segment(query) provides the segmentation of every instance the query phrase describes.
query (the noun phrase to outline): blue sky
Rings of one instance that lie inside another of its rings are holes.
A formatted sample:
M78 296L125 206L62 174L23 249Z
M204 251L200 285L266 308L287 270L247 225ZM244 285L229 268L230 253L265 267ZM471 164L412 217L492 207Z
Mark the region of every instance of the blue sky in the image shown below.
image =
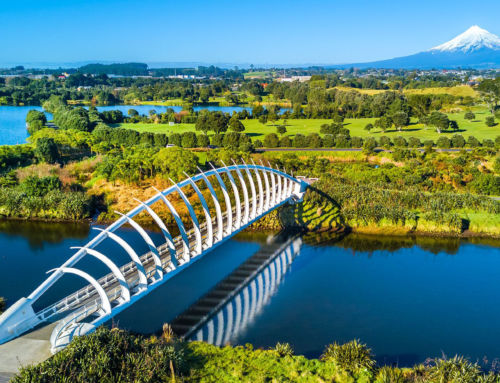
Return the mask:
M0 0L0 65L7 63L100 61L183 62L281 64L363 62L406 55L425 50L448 40L475 24L499 35L500 1L426 0L415 1L361 0L328 1L324 0L253 1L223 0L186 1L156 0L52 0L46 1L24 0Z

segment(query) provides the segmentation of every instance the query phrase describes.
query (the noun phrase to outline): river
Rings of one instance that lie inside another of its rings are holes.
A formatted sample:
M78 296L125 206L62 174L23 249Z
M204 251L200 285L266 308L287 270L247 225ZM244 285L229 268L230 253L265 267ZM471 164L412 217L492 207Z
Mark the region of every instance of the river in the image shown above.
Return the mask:
M44 109L37 106L0 106L0 145L13 145L26 143L28 137L28 133L26 129L26 116L29 110L33 109L41 111ZM98 111L121 110L126 117L129 109L135 109L142 115L148 115L152 109L157 113L163 113L168 109L173 109L176 113L182 110L182 106L135 105L115 105L111 106L97 106ZM220 111L227 113L239 112L243 110L248 110L249 112L253 109L249 107L243 107L233 106L229 107L211 106L194 106L194 111L205 109L212 111ZM52 115L46 112L48 120L52 120ZM281 112L283 112L288 109L282 109Z
M258 276L234 293L221 310L202 324L194 338L219 343L241 344L252 343L256 347L272 347L278 342L289 342L297 353L317 358L329 343L359 339L369 345L380 362L410 366L432 357L462 355L481 361L485 358L490 362L500 357L500 329L495 320L500 316L498 273L500 266L500 243L496 241L422 238L389 238L351 235L341 238L323 238L318 235L298 237L299 245L293 254L282 255ZM272 235L261 233L242 233L224 244L113 319L116 325L126 329L146 334L157 332L165 322L171 322L235 271L246 260L265 249ZM27 295L46 277L45 272L60 265L71 253L70 246L81 246L97 233L85 224L56 224L4 221L0 225L0 296L6 297L8 305ZM61 279L45 303L59 297L63 291L80 287L81 283L77 277L68 276ZM95 260L89 259L77 265L98 278L107 270ZM123 229L121 233L139 252L147 250L139 236L131 230ZM117 261L125 261L126 257L110 244L102 244L99 249ZM152 232L153 239L158 242L162 236Z

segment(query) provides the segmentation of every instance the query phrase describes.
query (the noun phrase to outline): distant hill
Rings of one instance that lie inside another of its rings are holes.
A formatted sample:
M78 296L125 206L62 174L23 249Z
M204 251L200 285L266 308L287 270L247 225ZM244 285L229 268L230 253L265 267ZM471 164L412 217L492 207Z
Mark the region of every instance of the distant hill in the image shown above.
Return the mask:
M362 69L366 68L409 69L443 69L464 68L485 69L500 68L500 38L497 36L477 26L472 26L468 30L449 41L427 51L408 56L373 62L330 66L334 68L341 68L354 67Z
M94 63L96 64L88 64L78 68L78 72L86 74L108 74L128 76L133 76L148 75L148 65L143 63L128 63L100 64Z

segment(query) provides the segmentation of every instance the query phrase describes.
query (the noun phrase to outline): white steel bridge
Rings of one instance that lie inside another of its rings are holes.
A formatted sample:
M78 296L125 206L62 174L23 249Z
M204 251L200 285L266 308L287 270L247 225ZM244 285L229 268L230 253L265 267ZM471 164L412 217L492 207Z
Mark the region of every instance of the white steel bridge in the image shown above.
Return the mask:
M50 276L28 296L19 300L0 316L0 345L46 323L56 323L50 337L51 351L55 353L66 346L74 336L86 334L103 324L231 237L275 209L287 203L300 202L308 186L307 182L270 166L243 163L226 166L199 173L167 188L144 202L139 201L137 206L105 229L83 247L75 248L76 252L60 267L49 271ZM33 304L65 274L73 274L83 279L88 285L53 304L35 312ZM131 225L149 247L149 252L140 256L129 243L114 232L125 224ZM124 250L130 258L130 262L124 265L118 265L96 248L105 240L112 241ZM110 269L110 273L98 279L75 266L85 256L94 257ZM156 245L146 231L133 218L143 212L148 213L161 231L164 241L161 245ZM153 208L154 203L164 203L175 220L179 234L175 238ZM178 195L189 212L190 224L184 223L168 195ZM204 220L199 219L188 197L186 188L193 191L202 207ZM202 191L207 189L211 200L210 206ZM219 200L216 189L224 199Z

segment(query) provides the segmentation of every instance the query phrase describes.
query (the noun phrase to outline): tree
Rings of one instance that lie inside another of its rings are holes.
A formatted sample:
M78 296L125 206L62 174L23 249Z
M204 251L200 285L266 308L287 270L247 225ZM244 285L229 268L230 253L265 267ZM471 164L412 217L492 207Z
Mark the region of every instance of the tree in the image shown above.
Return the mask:
M289 136L285 136L281 138L279 144L280 147L292 147L292 141Z
M196 134L193 132L186 132L182 134L181 145L184 148L193 148L197 147L197 143Z
M45 162L51 164L56 163L60 158L59 152L56 144L53 138L42 137L36 141L35 155L40 162Z
M449 129L453 131L458 131L459 129L459 127L457 121L453 120L450 120L449 123Z
M449 127L450 121L447 115L443 113L435 111L429 117L429 125L435 127L437 132L440 133L444 130L445 130Z
M369 123L364 127L364 131L365 130L369 132L374 128L373 124Z
M491 79L482 80L478 87L478 90L483 97L486 102L490 105L490 110L492 114L493 114L497 106L500 99L500 81L497 77L495 80Z
M464 116L464 119L469 120L474 120L476 118L475 114L471 111L467 111Z
M392 121L389 117L385 116L383 116L376 120L375 119L374 125L375 127L380 129L381 131L385 133L392 125Z
M467 146L472 147L470 148L479 147L480 145L480 143L478 139L473 136L469 136L467 140Z
M209 138L208 136L204 134L199 134L201 135L197 135L197 146L200 147L204 148L209 146L210 143Z
M391 118L394 124L398 131L401 131L403 127L407 126L408 125L410 121L409 116L406 112L401 111L393 114Z
M377 145L375 138L371 137L369 137L364 141L363 146L363 153L368 154L372 154Z
M258 121L264 125L267 123L268 119L267 120L267 115L263 114L264 115L259 116L258 120L260 120Z
M451 143L450 139L444 136L440 136L436 143L436 144L438 148L447 149L451 147Z
M231 118L228 125L229 129L235 132L242 132L245 130L245 126L243 124L238 118L236 114L231 117Z
M285 134L287 131L286 127L283 125L278 125L276 128L277 133L281 135Z
M135 117L139 115L138 111L134 109L129 109L127 113L129 115L127 116L134 117Z
M488 116L487 118L486 116L485 122L488 127L492 127L496 125L495 118L492 116Z
M395 146L398 147L407 147L408 145L408 144L405 138L401 136L398 136L393 139L393 141Z
M421 142L420 139L413 137L409 137L408 140L408 147L413 148L417 148L421 146Z
M27 114L26 118L26 122L29 133L32 134L37 131L41 129L46 125L47 119L45 113L35 110L30 110Z
M462 148L465 146L466 142L463 136L459 134L455 134L451 139L451 143L454 148Z
M273 148L275 148L279 146L279 140L278 136L274 133L269 133L271 134L267 134L264 139L264 147Z

